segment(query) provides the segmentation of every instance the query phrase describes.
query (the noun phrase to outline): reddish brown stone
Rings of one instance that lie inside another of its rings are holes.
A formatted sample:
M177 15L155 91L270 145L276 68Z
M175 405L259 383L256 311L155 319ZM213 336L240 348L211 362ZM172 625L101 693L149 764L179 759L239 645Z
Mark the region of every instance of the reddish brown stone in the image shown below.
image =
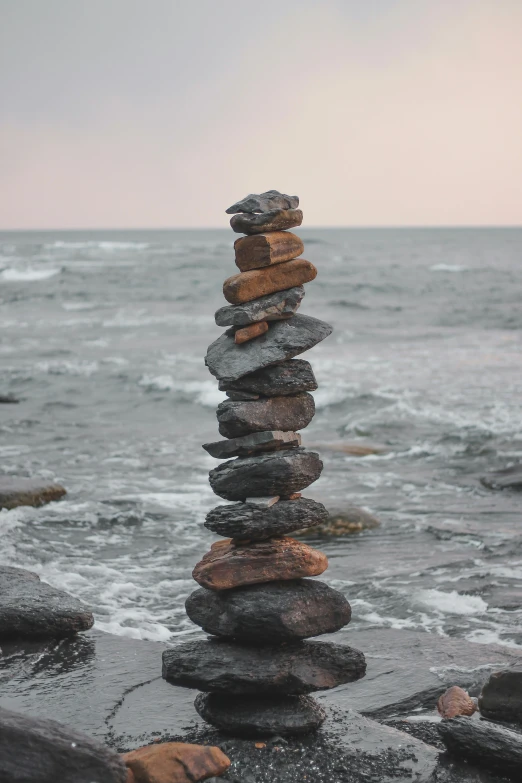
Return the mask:
M241 344L261 335L268 331L268 323L265 321L260 321L243 328L239 329L235 332L234 338L235 344Z
M182 743L170 742L146 746L122 755L123 760L134 776L135 783L192 783L223 774L230 765L230 760L216 747Z
M223 285L223 292L226 300L232 304L239 304L250 301L275 292L288 289L311 281L317 276L317 270L312 263L302 258L298 258L261 269L257 269L241 273L228 278Z
M282 580L296 579L309 576L316 576L324 572L329 567L326 555L289 537L280 537L246 544L228 539L214 543L211 549L195 567L191 576L202 586L212 590L225 590L243 585Z
M126 783L136 783L136 779L131 769L129 768L127 768L127 776Z
M242 272L265 267L297 258L304 250L304 244L298 236L288 231L277 231L271 233L248 236L237 239L234 244L236 265Z
M477 709L475 702L471 699L467 692L458 686L452 686L441 695L437 703L437 707L438 711L443 718L454 718L458 716L471 716Z

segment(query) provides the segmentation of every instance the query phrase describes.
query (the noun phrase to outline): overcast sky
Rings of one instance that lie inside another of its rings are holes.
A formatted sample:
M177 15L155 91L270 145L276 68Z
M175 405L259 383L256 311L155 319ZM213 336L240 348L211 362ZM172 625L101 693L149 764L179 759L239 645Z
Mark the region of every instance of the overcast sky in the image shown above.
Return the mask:
M300 195L306 225L481 225L522 223L522 0L160 0L0 0L0 228L151 227L227 226L225 207L248 193L273 188Z

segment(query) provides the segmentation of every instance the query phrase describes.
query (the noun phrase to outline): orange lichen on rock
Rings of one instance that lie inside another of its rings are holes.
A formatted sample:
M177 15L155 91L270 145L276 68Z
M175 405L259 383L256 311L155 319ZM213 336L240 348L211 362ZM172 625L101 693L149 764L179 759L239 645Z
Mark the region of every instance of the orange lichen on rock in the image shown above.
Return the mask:
M236 344L241 344L251 340L258 336L262 335L268 331L268 323L265 321L260 321L240 329L235 332L234 339Z

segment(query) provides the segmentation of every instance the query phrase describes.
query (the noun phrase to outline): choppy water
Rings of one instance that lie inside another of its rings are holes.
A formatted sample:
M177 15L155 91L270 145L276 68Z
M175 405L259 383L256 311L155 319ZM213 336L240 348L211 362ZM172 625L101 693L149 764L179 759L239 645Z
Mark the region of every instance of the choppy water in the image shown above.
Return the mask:
M352 600L356 625L417 629L522 647L522 519L520 494L490 493L477 482L480 474L522 460L522 229L455 230L302 230L307 257L319 267L319 277L308 288L300 311L328 320L336 327L333 336L307 354L319 380L316 417L303 436L305 444L359 439L387 446L386 455L357 458L323 448L324 474L306 494L333 506L362 505L383 520L381 529L320 544L330 557L329 581ZM164 640L198 632L184 616L184 598L194 588L189 572L213 539L202 525L206 511L217 503L207 483L207 471L218 463L203 452L200 443L218 438L214 409L223 397L203 363L206 346L220 334L212 315L222 303L221 280L234 273L231 231L217 231L0 233L0 393L11 392L23 399L19 405L0 405L0 473L34 475L62 480L69 492L67 500L38 510L24 508L0 512L1 562L32 568L52 584L65 588L93 604L99 628L135 637Z

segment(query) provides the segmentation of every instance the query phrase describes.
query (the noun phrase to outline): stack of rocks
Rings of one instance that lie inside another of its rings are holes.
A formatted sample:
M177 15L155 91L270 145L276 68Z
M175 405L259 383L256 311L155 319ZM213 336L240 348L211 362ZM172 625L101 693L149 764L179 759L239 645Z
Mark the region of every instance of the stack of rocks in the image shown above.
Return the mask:
M208 639L182 644L163 653L163 677L173 684L201 690L194 705L204 720L223 730L244 736L301 734L315 729L325 720L324 709L307 694L363 678L366 667L363 653L341 644L303 640L339 630L351 620L351 608L345 597L322 582L308 579L324 572L329 564L324 554L286 535L293 531L322 524L328 519L324 505L301 496L301 491L319 478L323 466L318 454L302 448L299 430L307 426L315 413L312 391L318 387L309 362L292 358L313 347L331 333L331 326L315 318L295 314L305 293L303 286L318 274L311 263L299 257L304 248L302 241L288 230L303 222L298 198L270 191L259 196L252 195L228 209L233 230L248 235L235 241L236 263L241 272L226 280L222 291L230 304L216 312L216 324L231 327L209 347L205 363L229 398L218 406L219 432L226 440L203 445L211 456L228 460L210 472L212 491L233 504L217 506L207 515L206 528L228 539L216 542L193 570L193 578L202 586L187 598L186 609L190 619L212 636Z

